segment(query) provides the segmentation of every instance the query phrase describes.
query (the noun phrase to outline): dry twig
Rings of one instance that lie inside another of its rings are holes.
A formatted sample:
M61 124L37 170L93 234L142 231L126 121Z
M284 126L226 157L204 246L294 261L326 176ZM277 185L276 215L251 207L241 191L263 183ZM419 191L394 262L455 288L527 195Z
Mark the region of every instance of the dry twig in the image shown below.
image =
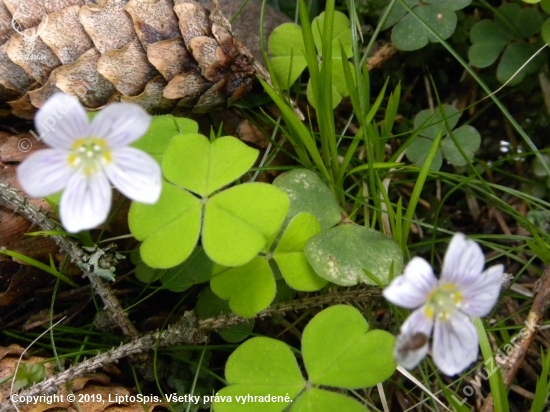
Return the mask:
M167 347L184 344L191 344L196 345L206 343L208 339L207 332L239 324L247 320L234 314L220 316L198 321L194 312L189 311L185 313L180 321L161 332L153 332L133 341L86 360L20 393L19 397L36 396L42 394L51 394L56 393L59 387L76 378L129 356L134 356L158 347ZM260 313L255 317L263 318L288 312L348 302L370 300L381 296L380 288L363 288L316 296L276 304ZM7 401L0 405L0 412L10 412L15 408L11 402Z
M537 283L536 291L537 293L535 297L530 311L525 322L533 327L527 328L520 338L516 341L514 346L518 348L506 358L506 364L500 365L503 372L503 379L506 387L510 386L523 362L528 349L532 342L536 333L537 328L540 326L544 319L544 314L550 303L550 266L548 266L540 279ZM493 397L489 394L481 410L483 412L488 412L493 411Z
M62 231L63 229L43 212L32 205L27 198L21 197L18 190L4 184L0 184L0 203L10 208L34 224L40 227L45 231ZM109 315L113 323L120 328L125 336L130 340L134 340L138 338L139 334L109 287L103 280L94 274L88 271L83 269L84 276L88 277L93 289L100 297L104 304L106 311ZM64 236L51 236L61 249L69 255L72 261L80 267L87 261L89 257L77 243L68 237ZM105 261L113 258L112 253L107 252L104 257Z

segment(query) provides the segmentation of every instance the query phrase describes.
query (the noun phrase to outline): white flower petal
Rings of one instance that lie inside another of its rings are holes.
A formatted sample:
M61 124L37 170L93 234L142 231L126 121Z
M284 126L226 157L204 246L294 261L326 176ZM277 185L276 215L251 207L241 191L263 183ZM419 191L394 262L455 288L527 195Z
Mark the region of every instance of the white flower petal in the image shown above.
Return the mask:
M106 141L108 146L112 148L119 148L130 144L138 139L146 133L149 127L151 121L151 117L144 109L137 105L128 103L114 103L109 105L104 109L93 119L90 132L92 136L102 138Z
M58 149L43 149L32 154L19 165L17 171L18 179L22 187L27 194L32 197L44 197L58 192L66 187L73 170L69 165L68 160L68 152Z
M452 376L458 374L464 370L477 359L478 351L478 336L475 328L469 317L457 311L451 318L446 321L442 321L436 320L434 329L433 350L433 358L436 365L445 375Z
M469 282L462 282L458 284L460 290L464 298L463 304L460 309L473 316L484 316L488 314L496 304L500 293L504 271L504 265L496 265L491 267Z
M129 198L140 202L149 204L156 203L160 195L161 189L161 170L156 161L147 154L137 149L129 147L124 147L112 151L111 155L113 160L111 164L104 168L109 179L119 191Z
M478 277L482 271L485 261L483 253L480 247L476 242L469 240L461 233L456 233L453 237L449 245L444 258L441 280L445 283L452 283L457 284L462 281L469 282Z
M35 124L41 138L45 143L54 148L67 149L71 148L74 141L80 138L87 137L89 133L89 122L85 111L83 107L75 97L61 93L57 93L47 100L47 101L38 111L35 118Z
M431 266L423 259L419 257L415 257L405 266L404 274L395 278L383 291L383 295L387 300L396 305L404 308L413 309L422 305L426 301L428 294L437 286L437 281L433 273Z
M401 327L401 332L396 341L396 345L394 351L394 356L398 363L407 369L414 369L426 355L428 351L429 342L429 338L431 334L433 325L433 320L426 316L424 308L416 309L406 320Z
M107 178L103 172L97 172L87 177L81 173L75 173L71 178L65 190L62 195L60 203L60 215L62 224L68 232L76 233L82 230L94 228L106 220L111 204L111 189Z

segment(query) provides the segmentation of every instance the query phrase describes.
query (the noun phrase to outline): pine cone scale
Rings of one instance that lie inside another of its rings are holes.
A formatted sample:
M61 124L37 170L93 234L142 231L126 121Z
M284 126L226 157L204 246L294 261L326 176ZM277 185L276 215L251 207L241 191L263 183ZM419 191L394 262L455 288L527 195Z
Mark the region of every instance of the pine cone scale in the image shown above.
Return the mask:
M168 112L177 107L182 111L204 112L230 104L250 89L256 73L251 54L232 36L229 24L217 9L211 12L192 0L98 0L99 5L86 0L0 0L0 22L5 23L9 18L10 29L8 33L3 23L0 29L0 39L8 39L0 47L0 71L0 101L9 103L15 115L31 118L36 110L55 92L60 91L77 96L89 109L97 109L112 101L132 101L141 104L150 112Z

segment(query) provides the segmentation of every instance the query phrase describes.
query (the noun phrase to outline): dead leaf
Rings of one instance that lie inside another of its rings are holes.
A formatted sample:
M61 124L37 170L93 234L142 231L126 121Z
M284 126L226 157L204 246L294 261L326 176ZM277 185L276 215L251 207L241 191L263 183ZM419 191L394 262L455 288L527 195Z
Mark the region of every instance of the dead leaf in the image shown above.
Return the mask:
M0 278L8 277L9 284L6 290L0 293L0 307L8 306L18 299L33 291L51 280L52 275L46 273L29 266L22 265L18 265L19 267L14 273L10 271L5 271L4 268L8 265L13 266L12 262L0 262Z
M34 404L18 404L19 409L23 412L41 412L47 410L74 412L101 412L105 411L114 412L142 412L146 407L148 411L161 410L167 410L167 405L162 402L149 402L142 404L136 401L132 402L125 400L136 394L130 389L111 382L110 377L103 373L91 373L75 379L57 390L57 398L51 397L57 402L41 402ZM8 347L0 347L0 380L7 378L15 372L19 357L24 349L16 345L12 345ZM10 395L11 380L7 380L0 388L0 399L8 399ZM26 359L22 363L30 363L43 362L46 358L32 356ZM46 378L53 375L53 364L46 362ZM68 394L74 394L76 400L73 404L67 400Z

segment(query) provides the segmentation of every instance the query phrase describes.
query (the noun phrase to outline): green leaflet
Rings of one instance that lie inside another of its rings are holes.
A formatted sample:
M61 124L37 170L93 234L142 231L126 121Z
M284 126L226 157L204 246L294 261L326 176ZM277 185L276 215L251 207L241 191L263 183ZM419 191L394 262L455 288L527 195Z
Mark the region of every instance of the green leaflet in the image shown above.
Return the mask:
M397 48L406 51L410 51L419 49L425 46L430 42L437 42L438 40L429 32L425 26L429 27L440 37L444 40L448 38L454 33L457 23L457 18L456 11L468 6L472 0L428 0L420 2L419 0L403 0L412 11L412 13L398 1L394 5L382 27L384 29L394 26L392 30L391 37L392 41Z
M436 171L441 168L443 156L451 164L455 166L464 166L473 160L475 152L478 150L481 144L481 137L478 131L473 126L465 125L453 130L460 118L460 112L453 106L444 104L441 109L436 109L435 113L429 109L422 110L415 116L414 123L415 130L420 130L419 135L408 147L406 151L406 155L409 160L420 166L424 163L425 159L434 139L441 129L443 128L446 135L441 142L440 149L436 152L436 156L431 166L431 170ZM440 114L442 109L444 117Z
M167 180L202 197L210 196L217 190L241 177L254 163L258 155L258 151L247 146L238 139L229 136L219 138L211 142L204 136L199 134L188 134L173 137L165 153L162 164L163 172Z
M268 49L271 56L271 64L278 84L282 90L288 90L298 78L307 66L302 28L294 23L285 23L274 30L269 38ZM342 64L342 48L348 58L353 56L350 22L347 16L339 11L334 12L333 31L331 44L332 56L332 80L333 106L336 107L342 98L349 95L346 84ZM325 13L323 12L311 22L312 34L319 61L322 58L322 44ZM311 92L311 82L307 82L308 100L315 106ZM351 71L354 75L353 68L349 62Z
M315 388L307 390L302 396L301 395L293 405L292 412L331 412L335 411L358 412L367 412L366 408L358 402L344 395Z
M468 51L469 62L474 66L480 68L486 68L493 64L501 56L496 69L496 77L502 84L509 81L509 85L515 85L521 82L527 74L537 72L546 61L547 52L543 51L519 72L518 71L539 49L539 44L532 44L532 40L526 40L542 31L542 37L546 40L546 30L543 25L544 18L540 11L532 7L523 7L515 3L507 3L500 6L494 20L484 19L473 25L470 32L470 39L472 43Z
M197 304L195 309L200 320L226 314L230 314L231 310L227 301L220 298L208 287L205 287L198 297ZM240 342L247 338L253 330L255 323L254 318L230 327L217 330L217 332L225 341L234 343L236 342Z
M216 272L214 276L211 280L211 287L214 293L221 298L229 301L229 306L232 311L243 317L248 318L253 317L255 314L268 307L275 297L276 289L275 281L268 263L263 257L255 257L248 263L242 266L231 268L222 268L220 272Z
M391 376L397 367L393 357L394 337L387 332L379 330L368 331L368 324L356 308L344 305L337 305L322 311L311 320L304 330L302 341L302 353L308 378L307 383L301 372L294 355L288 345L275 339L260 337L249 339L232 353L226 365L225 375L228 385L218 393L220 401L213 404L215 412L279 412L290 406L289 412L321 412L338 411L363 412L367 409L357 401L343 395L315 387L320 385L348 389L356 389L373 386ZM269 395L269 402L265 397Z
M357 388L369 387L388 378L392 374L396 367L393 355L394 337L386 331L378 330L368 331L368 325L366 321L356 308L344 305L336 305L322 311L307 325L303 332L302 345L302 351L309 379L316 384L345 388ZM338 333L333 332L338 329Z
M135 274L137 279L145 283L152 283L159 279L162 284L162 288L175 292L180 292L188 289L196 284L203 283L209 281L212 273L212 261L207 257L202 248L196 247L185 261L176 266L166 269L159 269L152 268L145 264L141 258L139 251L132 253L132 261L136 266Z
M257 256L245 265L231 268L221 267L215 267L211 285L213 292L223 299L229 300L229 306L234 312L244 317L251 317L269 306L275 297L276 285L273 269L277 269L270 265L271 257L275 261L281 274L288 285L294 289L302 291L316 291L325 286L327 282L316 274L306 259L303 251L305 242L320 230L319 224L313 215L306 213L299 213L290 223L284 232L275 250L269 254Z
M326 280L317 275L309 263L304 253L304 248L305 244L311 237L320 232L321 228L319 223L313 215L306 213L300 213L291 221L284 233L279 243L273 253L273 257L277 264L286 282L294 289L302 291L315 291L320 289L327 284Z
M212 197L205 205L203 228L203 246L206 252L213 261L228 266L238 266L247 263L265 247L267 242L279 229L288 210L288 198L285 193L274 186L262 183L248 183L231 188Z
M398 244L378 231L354 224L343 224L324 231L308 240L304 249L305 256L317 274L325 279L342 286L351 286L361 283L376 285L383 285L387 284L391 273L396 274L401 272L403 265L403 256Z
M300 212L306 212L311 214L316 217L320 225L323 230L336 225L340 220L340 208L338 202L332 194L329 188L317 174L307 169L296 169L283 173L274 180L273 185L286 192L290 200L290 206L288 214L285 220L286 224Z
M204 136L194 133L176 136L170 141L162 161L163 174L169 182L164 182L161 197L155 205L147 205L133 202L129 214L129 224L132 234L143 242L140 248L141 257L146 264L154 268L169 268L179 264L189 257L201 235L204 250L210 259L219 264L227 266L244 265L256 255L278 231L288 210L288 199L285 193L273 186L262 183L253 183L235 186L215 194L215 192L237 179L251 167L258 155L258 151L249 147L234 137L222 137L211 142ZM199 198L189 192L199 194Z
M187 133L198 133L198 124L194 121L190 119L171 116L173 115L160 115L158 116L153 116L149 129L145 135L131 145L132 146L148 153L160 163L163 155L171 140L175 135Z
M175 186L165 182L163 186L161 196L158 202L153 205L147 205L135 202L131 205L128 218L130 230L136 239L143 241L140 249L141 257L146 264L154 268L167 268L175 266L183 261L190 255L196 244L200 234L201 201L188 192L180 189Z
M286 193L290 202L289 210L285 220L284 231L276 237L275 242L268 241L267 247L260 254L247 264L231 268L216 268L211 283L212 290L220 297L229 301L229 305L234 312L244 317L250 317L269 306L274 299L276 287L275 279L282 277L288 286L300 291L317 291L328 283L314 271L304 254L304 244L323 229L333 226L340 221L339 206L330 190L316 173L303 169L296 169L285 173L276 178L273 185ZM232 230L228 222L225 226L228 232L220 232L221 222L212 222L205 215L203 243L210 247L209 241L217 244L216 250L223 252L231 246L226 240L231 234ZM217 212L216 216L226 222L239 221L238 215L246 216L256 213L253 208L249 210L243 208L242 202L237 202L238 195L235 199L235 208L232 212L225 209L221 211L215 201L212 206ZM248 240L258 248L263 243L259 234L249 227ZM268 222L272 220L272 215L269 213L262 217ZM210 224L213 228L209 239L206 235ZM233 258L243 251L236 251L233 245ZM248 253L252 248L241 248ZM223 192L212 199L223 196ZM241 189L249 185L240 185ZM228 196L230 191L238 188L227 190Z

